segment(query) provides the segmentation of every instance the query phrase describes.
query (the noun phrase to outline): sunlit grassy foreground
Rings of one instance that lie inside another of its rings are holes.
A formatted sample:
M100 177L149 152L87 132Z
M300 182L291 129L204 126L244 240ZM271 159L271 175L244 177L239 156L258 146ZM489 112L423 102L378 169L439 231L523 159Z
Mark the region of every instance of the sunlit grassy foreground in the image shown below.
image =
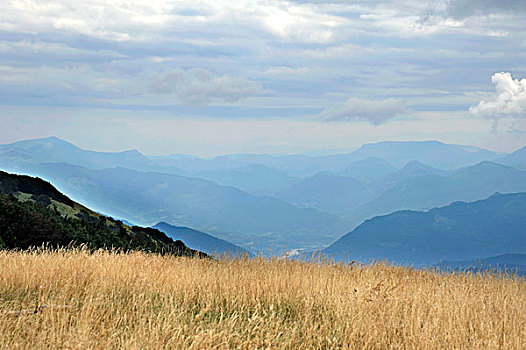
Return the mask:
M467 349L526 349L526 283L520 279L465 275L440 275L429 272L379 265L368 267L307 263L282 260L246 259L217 261L205 259L163 257L138 253L124 254L73 252L17 253L0 251L0 349L70 349L75 349L264 348L308 349L342 348Z

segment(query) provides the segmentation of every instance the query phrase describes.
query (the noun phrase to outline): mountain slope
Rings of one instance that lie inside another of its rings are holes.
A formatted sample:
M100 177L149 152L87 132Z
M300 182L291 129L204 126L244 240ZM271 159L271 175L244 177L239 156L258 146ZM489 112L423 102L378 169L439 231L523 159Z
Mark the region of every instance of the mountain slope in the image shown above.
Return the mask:
M514 167L522 170L526 170L526 146L516 151L511 154L497 160L498 163Z
M376 198L357 209L354 215L356 220L363 220L377 215L381 215L404 209L417 210L429 209L434 207L446 205L458 200L465 200L469 201L483 199L496 192L510 193L526 191L526 172L510 167L490 162L482 162L476 165L458 170L452 176L425 175L403 181L397 184Z
M60 192L51 184L39 178L32 178L34 177L15 175L0 171L0 193L5 194L10 194L19 192L39 196L46 196L51 199L69 206L72 207L76 204L72 200Z
M402 168L391 173L382 178L382 182L387 185L388 184L393 184L407 180L413 178L425 175L437 175L446 176L447 172L427 165L419 161L413 160L408 163Z
M304 179L287 189L276 194L276 197L284 200L299 206L317 208L327 212L345 216L355 208L360 205L365 203L373 198L376 192L373 186L350 177L339 176L331 173L320 173Z
M231 256L237 256L246 254L250 254L247 250L232 244L226 241L205 233L186 227L175 226L164 222L160 222L153 226L152 227L166 234L174 240L181 240L186 245L191 248L205 253L211 255L221 255L225 254Z
M62 162L94 169L110 168L120 166L138 170L158 170L159 166L136 150L131 150L120 152L99 152L82 149L68 142L55 137L46 138L21 141L5 145L0 145L0 165L4 165L4 168L10 164L14 165L27 163L31 164L53 162ZM162 170L172 173L176 173L180 170L173 167L167 167Z
M496 159L498 155L487 150L468 148L464 146L447 144L437 141L406 141L402 142L388 141L369 144L364 145L359 149L352 153L355 158L364 159L371 157L378 157L396 166L403 166L410 161L414 160L442 169L452 169L465 166L473 165L482 161Z
M377 181L383 178L389 174L394 172L398 169L393 166L388 162L380 158L376 157L371 157L366 159L354 162L345 169L342 173L342 175L352 177L365 182L372 182Z
M232 186L251 194L258 195L272 195L277 192L286 188L299 181L297 178L290 176L283 172L266 167L262 165L250 164L234 170L211 170L198 172L193 176L212 181L218 184L228 186Z
M192 256L200 253L188 248L180 241L174 241L163 233L154 229L135 226L130 227L117 220L98 214L75 202L59 192L50 184L40 179L0 172L0 247L11 249L17 248L24 249L46 245L57 247L72 245L86 244L90 249L107 248L117 248L127 250L144 250L149 252L166 253L173 253L179 255Z
M470 203L456 202L445 207L433 209L427 212L399 211L388 215L375 217L365 222L327 248L322 252L340 259L358 259L367 261L371 259L387 259L398 262L419 265L425 265L443 260L471 260L511 253L526 253L526 192L515 194L496 194L486 199Z

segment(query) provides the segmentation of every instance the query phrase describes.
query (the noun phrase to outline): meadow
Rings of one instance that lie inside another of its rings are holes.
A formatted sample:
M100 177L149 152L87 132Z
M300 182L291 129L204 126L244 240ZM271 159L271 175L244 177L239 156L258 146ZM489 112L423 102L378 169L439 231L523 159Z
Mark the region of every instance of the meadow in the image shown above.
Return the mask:
M368 267L357 264L342 265L321 261L312 262L257 258L223 259L219 260L163 256L138 252L129 254L99 251L93 253L78 251L38 251L22 252L0 251L0 349L330 349L526 349L526 284L524 279L506 275L465 273L447 274L387 265L382 262Z

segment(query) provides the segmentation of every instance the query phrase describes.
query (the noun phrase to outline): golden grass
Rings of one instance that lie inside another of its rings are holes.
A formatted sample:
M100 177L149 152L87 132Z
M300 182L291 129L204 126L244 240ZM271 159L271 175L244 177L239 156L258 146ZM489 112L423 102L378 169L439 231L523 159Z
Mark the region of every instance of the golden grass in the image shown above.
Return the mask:
M164 257L140 253L124 254L101 252L2 252L0 258L0 349L230 349L347 349L526 349L526 284L523 279L493 276L447 275L380 264L366 267L299 262L283 260L245 259L216 261L205 259Z

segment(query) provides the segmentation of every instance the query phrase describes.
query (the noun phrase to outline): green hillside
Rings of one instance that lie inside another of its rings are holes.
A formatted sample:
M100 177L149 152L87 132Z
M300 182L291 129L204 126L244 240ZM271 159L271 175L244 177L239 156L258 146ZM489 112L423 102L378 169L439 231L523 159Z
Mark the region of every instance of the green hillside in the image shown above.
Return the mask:
M112 248L127 250L140 250L157 253L169 253L179 255L191 256L197 254L202 254L185 246L181 241L175 241L156 229L125 225L120 221L98 214L79 204L74 202L54 188L51 184L38 178L10 174L0 171L0 247L10 249L24 249L44 245L55 247L86 245L89 249Z

